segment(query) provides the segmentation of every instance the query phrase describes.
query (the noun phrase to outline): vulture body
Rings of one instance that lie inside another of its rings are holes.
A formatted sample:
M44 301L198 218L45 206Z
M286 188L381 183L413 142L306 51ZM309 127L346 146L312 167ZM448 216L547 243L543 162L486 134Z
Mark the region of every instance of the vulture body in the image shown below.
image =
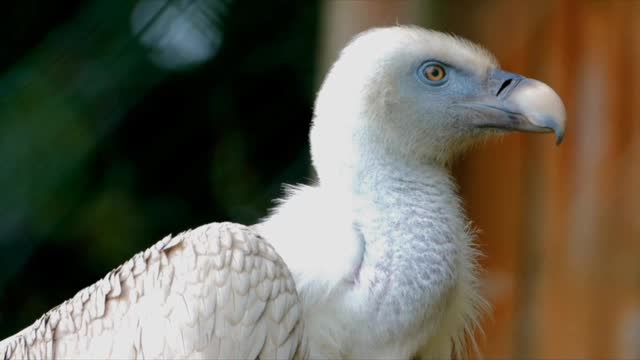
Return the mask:
M436 359L464 357L485 303L479 295L473 239L447 166L463 150L479 140L508 131L555 132L559 143L564 133L564 106L555 92L545 84L500 70L494 58L485 50L465 40L422 28L397 26L370 30L357 36L343 50L318 92L310 138L312 159L319 178L313 186L288 187L288 193L267 218L250 228L235 224L212 224L163 240L47 314L30 327L0 343L0 359L32 358L355 358Z

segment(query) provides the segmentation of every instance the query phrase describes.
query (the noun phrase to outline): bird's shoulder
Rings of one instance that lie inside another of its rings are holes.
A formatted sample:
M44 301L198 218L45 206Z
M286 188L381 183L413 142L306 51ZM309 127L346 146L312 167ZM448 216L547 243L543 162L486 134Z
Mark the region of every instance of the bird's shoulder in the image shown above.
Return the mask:
M353 207L349 205L350 198L348 194L341 196L316 186L304 186L287 187L286 197L280 200L270 216L255 227L268 239L287 264L295 279L298 290L305 300L321 301L328 294L346 281L351 281L355 270L359 267L363 254L363 244L358 232L353 211Z
M120 357L189 357L199 354L211 357L255 358L259 356L291 357L304 355L302 310L298 300L295 284L285 264L269 243L251 228L233 223L213 223L172 236L167 236L146 250L137 254L96 282L44 315L31 326L0 344L0 358L9 359L33 356L47 358L75 356Z

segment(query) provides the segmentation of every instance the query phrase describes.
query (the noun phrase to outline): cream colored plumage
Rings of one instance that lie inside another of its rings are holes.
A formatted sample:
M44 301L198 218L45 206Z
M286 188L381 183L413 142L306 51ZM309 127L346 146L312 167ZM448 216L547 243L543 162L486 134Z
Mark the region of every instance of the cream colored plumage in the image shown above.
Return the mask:
M302 310L298 301L294 282L285 265L270 244L249 228L232 223L214 223L164 239L145 251L138 254L96 283L80 291L76 296L45 314L31 326L12 337L0 342L0 359L50 358L64 359L223 358L305 358L307 345L303 340Z
M313 186L292 187L267 219L249 229L237 224L211 224L160 242L44 316L30 328L0 343L0 357L13 359L27 356L119 358L125 357L200 358L350 358L439 359L465 356L465 340L472 337L482 310L472 233L447 165L471 143L505 131L555 132L559 142L564 134L564 106L556 93L543 83L500 70L491 54L466 40L414 27L392 27L370 30L356 37L342 52L318 92L310 138L313 163L319 179Z

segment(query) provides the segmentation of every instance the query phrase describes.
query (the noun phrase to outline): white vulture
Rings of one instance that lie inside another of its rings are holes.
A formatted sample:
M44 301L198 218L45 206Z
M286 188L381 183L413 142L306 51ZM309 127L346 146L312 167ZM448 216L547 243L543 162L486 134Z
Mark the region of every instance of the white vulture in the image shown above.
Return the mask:
M448 168L454 157L475 141L509 131L554 132L559 143L564 133L565 110L562 101L550 87L538 81L500 70L494 57L484 49L464 39L416 27L399 26L369 30L355 37L342 51L318 92L310 136L312 160L319 179L314 185L289 187L287 195L264 221L250 227L229 223L213 223L162 240L44 315L31 326L0 343L0 359L41 358L267 358L394 359L463 357L473 344L473 334L485 305L479 293L473 236Z

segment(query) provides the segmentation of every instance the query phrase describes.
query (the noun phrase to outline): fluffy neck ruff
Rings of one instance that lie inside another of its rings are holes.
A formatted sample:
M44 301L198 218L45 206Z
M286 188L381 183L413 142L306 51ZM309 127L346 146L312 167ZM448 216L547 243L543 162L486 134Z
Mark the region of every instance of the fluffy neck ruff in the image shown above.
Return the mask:
M374 356L363 351L375 344L388 344L388 356L413 356L417 354L425 358L447 358L454 351L462 359L468 340L472 340L484 303L478 293L476 257L472 235L460 204L455 185L444 163L423 158L410 157L377 139L368 138L365 131L354 137L342 138L340 133L330 136L322 135L323 143L315 142L312 153L319 179L317 186L293 188L260 229L274 245L295 276L297 288L304 304L311 349L336 349L315 356L361 357ZM320 134L316 125L312 133L312 141ZM366 328L366 335L362 335L361 326Z
M473 245L473 237L447 166L449 156L427 156L411 157L388 144L389 139L356 139L352 143L358 145L344 153L340 159L334 159L333 172L319 172L319 188L330 198L343 198L343 204L351 207L354 228L363 241L363 256L358 268L354 270L354 286L349 294L347 303L353 306L353 310L365 308L374 309L367 316L383 325L378 335L383 339L391 333L404 335L415 332L422 333L431 340L421 347L425 358L449 356L453 350L457 358L464 358L467 350L477 352L473 335L478 327L478 320L486 304L479 295L477 275L477 252Z

